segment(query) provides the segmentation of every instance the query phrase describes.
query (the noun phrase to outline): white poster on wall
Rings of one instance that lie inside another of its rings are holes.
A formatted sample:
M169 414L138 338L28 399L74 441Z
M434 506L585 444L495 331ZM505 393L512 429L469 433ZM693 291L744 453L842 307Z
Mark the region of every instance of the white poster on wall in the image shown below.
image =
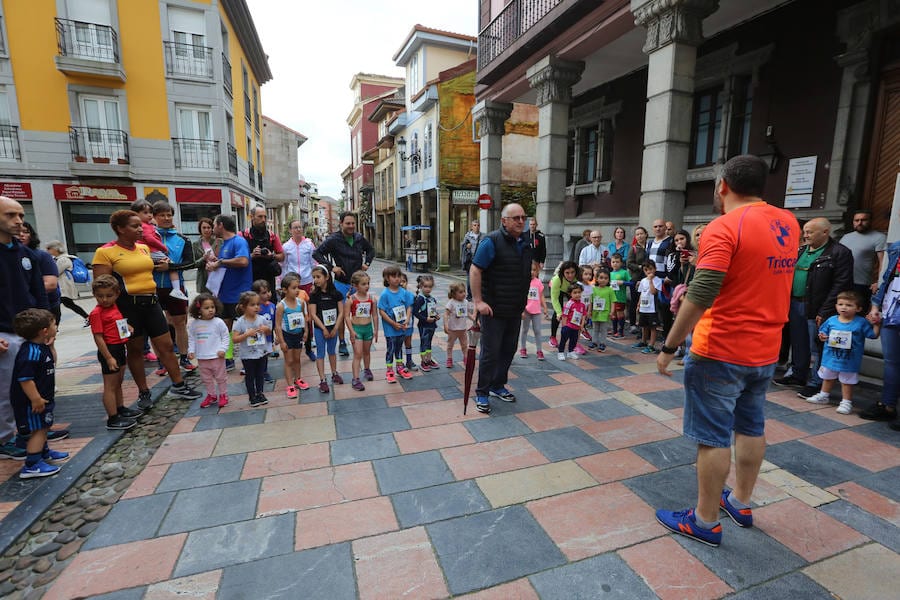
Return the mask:
M785 195L805 194L812 194L815 180L817 156L810 156L808 157L794 158L789 161Z

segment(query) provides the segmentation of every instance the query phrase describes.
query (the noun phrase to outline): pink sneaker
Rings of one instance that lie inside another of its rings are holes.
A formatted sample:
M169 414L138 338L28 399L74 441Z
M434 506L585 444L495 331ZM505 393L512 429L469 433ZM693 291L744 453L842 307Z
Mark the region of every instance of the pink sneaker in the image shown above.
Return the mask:
M558 347L558 342L556 337L551 337L549 340L549 344L550 346L555 348Z
M454 364L452 359L450 358L449 357L446 361L446 365L445 363L446 368L450 369L453 368Z
M586 350L580 345L582 344L577 344L575 348L575 353L579 355L583 355L586 354Z
M389 383L395 384L397 381L393 371L390 369L388 369L385 374L386 380Z
M214 395L210 394L208 394L201 404L199 408L206 408L210 406L215 403L217 399Z
M546 359L545 358L543 353L540 349L536 352L536 356L538 361L542 361Z
M227 395L228 394L221 394L218 399L218 408L222 408L228 405L229 399Z
M288 399L294 399L298 398L298 391L296 387L294 386L287 386L286 391L286 395Z
M405 366L401 366L397 368L397 374L404 379L408 379L406 380L412 379L413 375L411 374L409 370L407 370Z
M298 388L300 390L308 390L310 385L301 378L297 378L294 382L294 386Z
M527 358L527 351L525 348L521 348L519 351L519 356L522 358Z

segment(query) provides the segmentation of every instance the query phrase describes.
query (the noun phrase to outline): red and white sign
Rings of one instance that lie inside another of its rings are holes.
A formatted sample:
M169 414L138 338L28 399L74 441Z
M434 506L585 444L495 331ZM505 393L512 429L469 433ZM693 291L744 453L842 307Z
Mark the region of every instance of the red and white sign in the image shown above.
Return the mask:
M0 195L16 200L21 199L32 199L32 191L30 183L20 182L0 182Z
M234 191L230 191L230 201L232 207L240 208L244 208L244 196Z
M488 194L485 193L478 196L478 206L480 209L487 210L492 208L493 204L492 197Z
M222 200L221 189L195 188L185 188L175 187L175 198L177 203L192 203L220 205Z
M137 198L137 189L133 186L112 186L96 187L88 185L72 184L53 184L54 199L68 201L86 200L120 202L134 202Z

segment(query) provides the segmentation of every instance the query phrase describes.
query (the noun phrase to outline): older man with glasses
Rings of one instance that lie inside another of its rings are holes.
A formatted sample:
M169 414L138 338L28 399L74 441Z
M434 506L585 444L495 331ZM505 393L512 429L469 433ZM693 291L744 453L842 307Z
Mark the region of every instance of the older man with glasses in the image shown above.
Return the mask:
M509 204L502 209L500 228L487 234L477 248L470 270L470 279L474 305L481 321L482 343L475 403L476 409L483 413L491 413L489 397L493 396L507 402L513 402L517 399L506 387L509 368L515 354L521 323L521 315L526 303L531 276L533 249L531 236L524 232L526 216L523 208L517 204Z
M590 265L594 266L606 264L608 256L608 249L602 246L602 234L598 229L590 232L589 244L581 250L578 262L579 265Z

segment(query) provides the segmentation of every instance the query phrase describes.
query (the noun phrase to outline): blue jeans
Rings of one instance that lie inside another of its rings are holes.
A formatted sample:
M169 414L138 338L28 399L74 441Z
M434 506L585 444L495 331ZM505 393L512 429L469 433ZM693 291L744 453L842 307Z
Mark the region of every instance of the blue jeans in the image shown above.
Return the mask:
M822 381L818 374L818 369L821 362L822 344L818 338L818 327L814 319L808 319L807 323L811 362L810 370L805 385L820 388Z
M884 370L882 392L882 403L890 407L896 407L898 403L898 396L900 396L900 329L883 327L880 332L883 355Z
M685 361L684 381L685 391L685 408L683 420L683 432L685 436L704 446L723 448L731 447L732 432L754 437L764 435L764 405L769 382L774 372L775 364L758 367L749 367L702 358L690 354Z
M791 352L791 361L793 376L800 380L806 381L809 375L809 370L811 355L809 327L805 312L805 302L792 299L790 303L789 320L789 329Z

